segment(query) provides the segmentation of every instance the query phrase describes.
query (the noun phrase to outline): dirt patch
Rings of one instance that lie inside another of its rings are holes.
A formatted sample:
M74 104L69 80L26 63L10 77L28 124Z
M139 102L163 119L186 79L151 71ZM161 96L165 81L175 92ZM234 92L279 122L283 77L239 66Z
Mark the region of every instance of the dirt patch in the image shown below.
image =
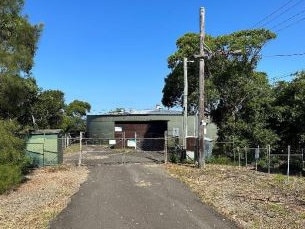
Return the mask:
M80 184L86 180L89 171L84 167L77 167L69 165L59 166L42 168L35 170L29 175L26 177L26 181L16 189L7 194L0 195L0 228L47 228L49 221L55 217L61 210L65 208L71 197L74 193L78 191Z
M199 195L203 202L208 204L214 208L220 213L230 218L243 228L305 228L305 180L301 177L290 177L288 181L287 176L272 174L268 174L255 171L249 168L230 166L213 165L209 164L203 169L194 168L193 166L185 166L169 164L166 167L172 176L180 179L190 187L193 191Z

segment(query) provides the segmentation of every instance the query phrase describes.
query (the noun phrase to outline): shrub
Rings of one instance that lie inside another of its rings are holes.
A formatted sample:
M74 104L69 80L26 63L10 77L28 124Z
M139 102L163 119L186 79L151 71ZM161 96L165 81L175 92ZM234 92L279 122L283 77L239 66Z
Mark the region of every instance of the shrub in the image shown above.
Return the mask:
M0 164L15 164L22 163L25 157L25 148L26 148L24 140L16 136L17 131L18 132L19 128L17 123L13 121L8 121L0 120L0 137L1 135L0 142Z
M19 132L20 128L17 122L11 121L0 120L0 172L1 176L0 177L0 193L3 193L19 184L22 180L23 174L27 172L30 164L30 160L25 156L25 150L26 148L25 141L15 134Z
M0 194L2 194L16 186L22 181L22 173L21 169L18 165L14 165L6 164L4 165L0 165L0 175L1 173L0 180Z
M212 156L206 161L207 163L216 164L228 165L232 165L235 163L228 157L223 155L220 155L216 156Z

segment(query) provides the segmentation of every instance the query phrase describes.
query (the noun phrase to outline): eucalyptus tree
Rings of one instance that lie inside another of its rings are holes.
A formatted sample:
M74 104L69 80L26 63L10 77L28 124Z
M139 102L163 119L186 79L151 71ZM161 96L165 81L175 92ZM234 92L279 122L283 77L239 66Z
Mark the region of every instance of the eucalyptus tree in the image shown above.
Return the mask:
M257 65L261 57L260 52L266 43L276 37L274 33L264 29L257 30L245 30L226 35L216 37L206 36L205 43L205 47L207 55L205 63L205 102L206 112L218 126L219 141L231 141L235 139L240 145L247 144L260 144L273 143L277 138L273 131L268 128L266 121L270 108L269 103L272 99L269 85L266 74L262 73L256 72ZM177 40L177 51L168 57L168 65L171 71L165 79L162 102L166 107L182 106L183 96L183 72L182 61L183 57L192 58L199 53L199 34L188 33ZM188 65L188 74L190 89L189 99L188 104L190 104L189 110L197 108L199 91L198 90L199 71L197 62Z
M84 132L86 129L86 124L85 120L87 112L90 112L91 106L89 103L83 101L77 100L72 101L72 102L65 106L65 114L63 118L62 129L66 132L68 132L73 135L79 134L79 132Z
M287 147L287 145L291 145L295 149L300 147L305 148L305 125L304 127L305 119L305 71L301 71L294 74L294 78L291 82L284 81L280 81L275 84L273 88L274 97L275 99L272 104L274 110L269 120L269 124L271 128L273 128L280 137L281 141L280 140L279 145L283 147Z
M37 47L38 40L42 29L42 24L32 25L26 16L22 15L22 11L24 4L24 0L1 0L0 3L0 96L0 116L4 119L16 119L23 124L29 124L31 115L30 110L30 104L35 101L35 97L38 92L38 87L35 80L31 76L31 72L34 62L34 57Z
M36 128L43 129L49 129L47 128L56 129L60 129L63 121L65 104L64 98L64 94L62 91L58 90L44 90L46 91L41 91L38 95L36 100L32 107L32 114L33 122Z

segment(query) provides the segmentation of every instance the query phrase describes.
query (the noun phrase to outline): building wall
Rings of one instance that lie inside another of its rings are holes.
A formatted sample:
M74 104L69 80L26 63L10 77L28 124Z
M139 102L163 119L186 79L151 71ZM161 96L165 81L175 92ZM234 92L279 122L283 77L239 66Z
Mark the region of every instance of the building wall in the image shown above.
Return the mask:
M115 124L123 122L126 123L138 122L163 121L167 121L167 127L168 135L174 135L178 134L178 137L183 137L183 115L159 115L153 114L155 115L87 115L87 136L91 138L104 138L113 139L115 134ZM188 121L187 136L197 136L198 132L197 131L198 127L197 116L188 116ZM216 139L217 127L212 123L207 124L207 130L206 137L213 139Z

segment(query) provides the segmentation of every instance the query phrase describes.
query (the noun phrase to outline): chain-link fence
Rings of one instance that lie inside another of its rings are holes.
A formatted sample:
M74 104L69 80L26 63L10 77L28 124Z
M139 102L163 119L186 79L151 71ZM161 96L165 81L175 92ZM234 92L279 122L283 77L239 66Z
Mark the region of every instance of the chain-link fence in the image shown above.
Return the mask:
M228 159L235 164L241 166L253 166L257 170L259 170L271 173L274 172L274 173L293 174L302 173L304 169L305 162L304 161L305 157L304 149L293 149L289 146L286 148L272 148L268 145L265 147L256 146L258 147L242 147L234 146L234 142L215 142L213 150L213 158L220 158L224 157Z
M71 155L65 160L77 164L102 164L141 163L188 162L195 162L198 158L198 139L195 137L188 137L185 141L177 136L172 136L166 135L162 138L125 138L123 134L120 138L83 138L82 136L75 138L42 139L27 143L27 154L32 160L34 166L41 166L59 164L63 162L63 151L67 146L76 145L78 150L78 154ZM214 142L209 139L205 139L204 144L204 156L208 163L218 158L226 158L235 164L241 166L252 166L257 170L261 170L271 172L278 172L290 174L295 174L304 170L304 149L291 149L291 147L276 149L269 146L263 147L239 147L234 145L234 142Z
M79 146L79 153L66 157L65 161L69 163L74 163L80 165L88 165L111 164L141 163L163 163L166 161L165 154L165 138L123 138L125 137L111 139L109 138L84 138L80 137L82 138L73 139L74 143L78 142Z

